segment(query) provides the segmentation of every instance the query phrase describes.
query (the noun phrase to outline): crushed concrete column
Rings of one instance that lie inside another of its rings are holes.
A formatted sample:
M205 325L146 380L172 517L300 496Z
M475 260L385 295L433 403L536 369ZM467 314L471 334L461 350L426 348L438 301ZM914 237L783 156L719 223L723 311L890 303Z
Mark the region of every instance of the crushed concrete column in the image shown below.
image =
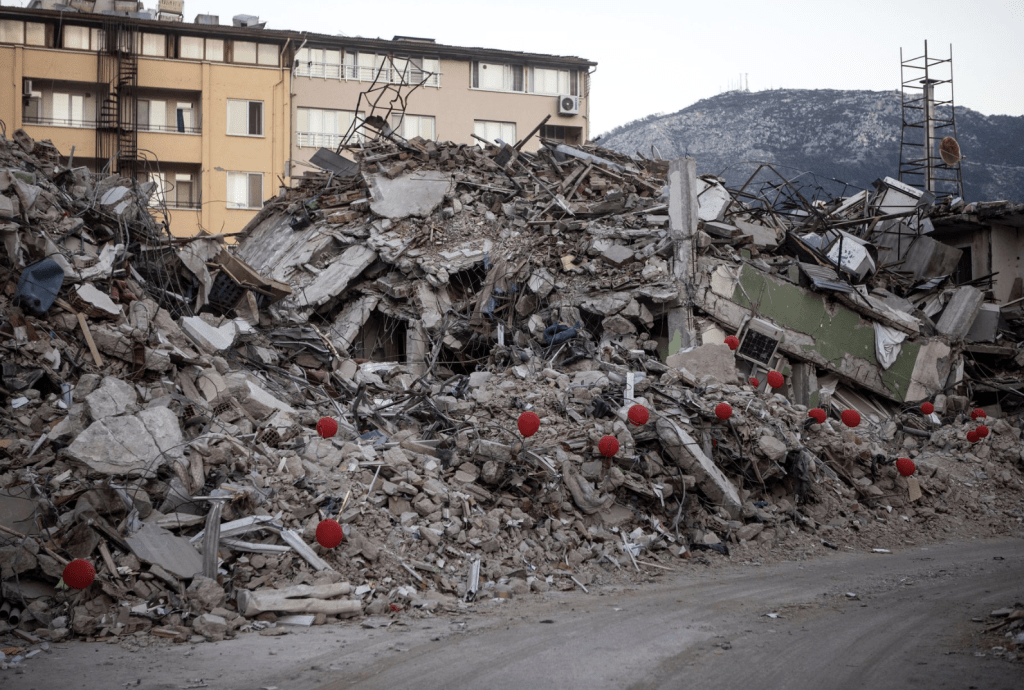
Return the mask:
M425 372L430 345L425 329L421 320L408 320L406 332L406 357L407 365L412 375L419 377Z
M964 339L975 320L985 295L979 290L970 286L962 286L957 289L947 304L936 326L938 332L954 340Z
M668 312L669 355L697 344L692 312L691 292L694 288L696 263L695 250L695 239L697 231L698 211L696 167L695 158L674 159L670 164L668 176L669 198L669 233L674 247L673 276L681 286L680 294L681 306Z
M807 363L793 363L792 368L791 384L793 391L793 402L797 404L812 407L818 406L818 386L815 365Z
M716 503L726 510L733 519L738 519L742 503L736 489L711 458L706 455L695 440L684 430L667 417L659 417L656 424L658 434L666 451L686 473L696 477L697 485L709 500Z

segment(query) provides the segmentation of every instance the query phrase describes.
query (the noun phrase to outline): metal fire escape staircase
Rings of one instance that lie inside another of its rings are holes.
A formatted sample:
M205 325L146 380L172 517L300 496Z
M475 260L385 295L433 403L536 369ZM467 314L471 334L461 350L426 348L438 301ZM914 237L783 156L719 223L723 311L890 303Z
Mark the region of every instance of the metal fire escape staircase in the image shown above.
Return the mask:
M138 64L136 52L137 32L135 26L126 22L108 21L104 23L105 40L98 55L98 79L101 89L106 88L106 92L101 95L99 116L97 126L97 156L106 161L110 172L135 179L139 168L137 130L137 108Z

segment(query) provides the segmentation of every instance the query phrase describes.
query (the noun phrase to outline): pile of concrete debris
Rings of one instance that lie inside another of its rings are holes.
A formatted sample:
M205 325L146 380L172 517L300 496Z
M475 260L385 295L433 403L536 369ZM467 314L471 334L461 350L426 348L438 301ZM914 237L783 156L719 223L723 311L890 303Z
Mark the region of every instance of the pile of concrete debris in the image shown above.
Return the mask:
M1020 419L1010 406L1015 384L985 380L999 398L972 415L964 339L984 312L963 302L972 292L926 275L923 303L905 296L921 287L907 273L881 268L872 244L847 229L896 222L917 233L931 211L915 196L909 210L891 210L891 181L874 194L796 207L695 176L692 161L665 163L548 142L534 155L516 148L380 138L355 145L356 173L316 172L268 203L229 250L214 237L174 240L150 215L148 187L62 165L52 147L18 134L0 142L0 227L5 239L0 434L0 628L36 645L73 634L92 639L128 638L147 631L176 641L365 614L419 615L480 600L650 576L735 555L752 561L840 548L886 549L933 536L1019 532L1024 514ZM76 557L96 563L96 583L78 593L54 588L67 562ZM315 528L326 517L341 522L346 540L334 551L316 545ZM527 409L540 415L540 432L523 439L515 421ZM999 324L992 358L1021 356ZM338 435L322 439L314 429L323 415L338 421ZM651 413L646 425L631 424L627 410L639 403ZM904 478L894 464L900 454L915 459L916 474ZM973 443L964 436L990 417L989 435ZM609 456L597 450L603 436L615 436L619 449ZM838 421L847 409L861 413L856 429ZM808 417L809 407L827 412L821 424Z

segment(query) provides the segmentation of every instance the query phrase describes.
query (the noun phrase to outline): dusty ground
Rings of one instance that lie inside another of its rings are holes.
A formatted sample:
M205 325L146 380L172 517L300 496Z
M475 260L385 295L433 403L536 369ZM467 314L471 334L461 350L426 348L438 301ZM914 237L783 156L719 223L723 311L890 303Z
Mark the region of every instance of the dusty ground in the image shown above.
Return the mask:
M914 547L895 554L835 553L805 561L760 565L753 561L727 563L720 556L712 566L671 573L636 588L604 587L584 592L554 592L520 599L479 602L462 613L415 619L367 619L315 628L289 628L284 636L243 635L221 643L178 645L157 641L132 653L114 644L62 643L0 676L3 688L32 690L135 687L157 690L204 687L225 689L464 688L658 688L697 684L704 688L985 688L1019 688L1024 666L992 651L996 638L982 636L990 611L1024 600L1024 540L1002 539Z

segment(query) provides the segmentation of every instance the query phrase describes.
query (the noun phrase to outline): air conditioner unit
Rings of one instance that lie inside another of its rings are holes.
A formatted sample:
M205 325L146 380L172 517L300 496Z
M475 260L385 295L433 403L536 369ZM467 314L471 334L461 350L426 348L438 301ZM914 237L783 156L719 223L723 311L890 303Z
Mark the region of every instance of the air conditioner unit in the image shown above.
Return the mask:
M754 318L747 323L740 340L740 345L736 352L737 356L765 367L768 367L777 350L779 343L783 341L784 337L783 331L769 322Z
M558 97L558 114L564 116L571 116L579 114L579 97L577 96L562 95Z
M28 79L23 79L23 96L31 96L33 91L33 84L32 80Z

